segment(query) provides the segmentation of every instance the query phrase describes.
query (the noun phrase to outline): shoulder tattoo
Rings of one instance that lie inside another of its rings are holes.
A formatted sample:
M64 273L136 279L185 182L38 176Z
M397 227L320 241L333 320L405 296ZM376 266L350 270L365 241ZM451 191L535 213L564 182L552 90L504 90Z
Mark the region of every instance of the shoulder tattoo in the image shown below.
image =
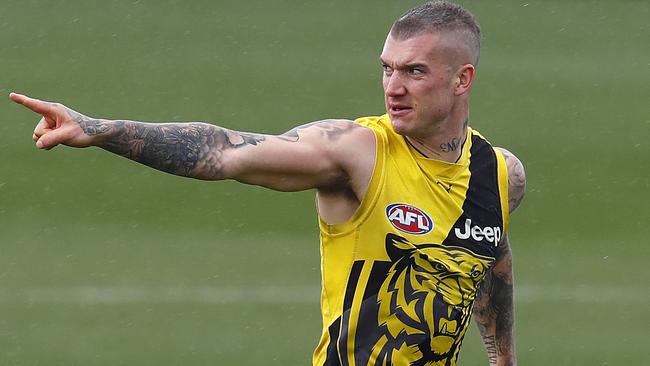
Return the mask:
M323 120L309 123L296 127L285 133L276 137L291 142L295 142L299 141L301 131L308 129L317 131L329 141L336 141L343 135L355 128L360 127L359 125L352 121L342 120Z
M519 206L525 195L526 183L526 179L524 167L521 161L513 154L509 151L503 148L498 148L504 155L507 167L508 175L508 183L509 187L508 191L509 211L512 212Z

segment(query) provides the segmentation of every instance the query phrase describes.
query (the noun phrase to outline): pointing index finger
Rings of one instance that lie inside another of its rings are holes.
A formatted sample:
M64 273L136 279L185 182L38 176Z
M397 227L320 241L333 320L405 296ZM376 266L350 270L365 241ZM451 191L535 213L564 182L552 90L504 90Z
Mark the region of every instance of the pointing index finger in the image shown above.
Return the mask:
M10 93L9 96L11 100L28 108L37 113L43 115L47 115L52 113L53 109L52 105L47 102L16 93Z

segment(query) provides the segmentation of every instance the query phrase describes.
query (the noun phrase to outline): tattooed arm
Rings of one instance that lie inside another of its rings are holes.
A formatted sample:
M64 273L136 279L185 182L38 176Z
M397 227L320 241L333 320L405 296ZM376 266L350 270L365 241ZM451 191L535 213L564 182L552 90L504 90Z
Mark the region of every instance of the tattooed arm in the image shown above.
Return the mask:
M281 136L276 136L239 132L205 123L149 123L121 120L107 120L88 117L60 104L46 102L12 93L9 98L44 116L35 129L33 137L39 148L49 149L61 144L76 147L96 146L159 170L178 175L209 180L234 179L245 183L259 185L282 191L292 191L349 184L349 171L356 172L360 161L356 149L361 145L374 144L374 134L351 121L331 120L317 122L299 127ZM366 156L374 158L374 149L363 149L372 152Z
M473 314L488 354L489 364L503 366L517 364L515 348L513 287L512 255L507 234L501 241L497 250L495 265L483 281L477 295L473 310ZM508 183L509 211L512 212L520 203L523 198L525 190L525 175L522 163L511 153L504 149L500 149L505 157L508 170Z
M491 272L484 278L476 298L473 310L474 319L477 324L487 352L490 365L516 365L516 357L514 343L514 314L513 291L512 257L509 245L509 240L506 235L499 244L496 263Z

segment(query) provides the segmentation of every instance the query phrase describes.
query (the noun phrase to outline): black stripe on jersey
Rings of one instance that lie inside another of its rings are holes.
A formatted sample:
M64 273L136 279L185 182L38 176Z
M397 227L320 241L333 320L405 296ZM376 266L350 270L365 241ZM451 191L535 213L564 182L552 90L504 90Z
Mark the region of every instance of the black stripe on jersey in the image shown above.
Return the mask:
M378 291L385 280L392 264L392 262L388 261L375 261L372 266L368 281L363 297L364 302L369 297L377 295Z
M352 267L348 280L344 299L342 316L335 321L329 328L330 338L330 343L327 349L327 356L324 366L343 365L349 365L347 354L347 347L350 311L359 279L365 261L355 261ZM338 333L333 331L338 328Z
M392 264L390 261L375 261L372 266L371 270L363 297L363 301L360 308L355 337L355 365L368 365L371 352L374 346L387 331L385 325L379 324L378 320L379 306L377 295L382 285L386 279Z
M338 336L340 332L340 326L341 318L339 317L332 323L328 329L330 341L327 348L326 359L324 366L341 366L337 350L337 344Z
M463 212L451 229L443 243L445 245L452 245L464 247L477 254L495 257L496 247L491 243L476 242L472 237L465 239L459 239L455 233L456 229L465 231L466 220L471 219L472 226L476 225L481 228L490 227L499 227L503 236L503 220L497 172L498 168L496 155L491 145L478 135L472 134L472 145L470 151L470 160L469 169L471 174L465 200L462 207Z

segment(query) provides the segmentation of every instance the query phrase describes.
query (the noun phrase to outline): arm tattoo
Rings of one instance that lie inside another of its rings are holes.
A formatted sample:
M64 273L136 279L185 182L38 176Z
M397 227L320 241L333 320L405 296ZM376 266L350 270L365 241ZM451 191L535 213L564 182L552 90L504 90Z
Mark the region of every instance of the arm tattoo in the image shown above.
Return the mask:
M264 141L266 136L256 134L236 132L206 123L167 123L163 124L147 123L120 120L112 121L89 118L69 109L69 114L79 125L86 135L93 136L102 135L98 146L104 149L162 171L177 175L208 179L223 179L223 152L228 149L235 149L247 146L255 146Z
M518 207L524 197L526 185L526 181L524 169L522 163L515 158L506 159L508 167L509 195L509 208L511 212Z
M508 236L504 236L497 249L495 265L482 282L477 293L473 313L487 351L490 362L496 364L497 359L501 365L516 365L516 359L514 339L514 313L512 256ZM499 147L505 158L508 172L508 183L509 208L510 212L517 208L524 196L526 181L523 165L512 153ZM496 359L492 356L496 354Z
M493 274L490 272L483 280L477 292L476 299L472 310L474 319L477 325L487 352L489 364L492 365L496 365L497 357L497 350L495 336L495 329L494 325L496 318L496 310L491 304L490 294L493 280Z
M279 136L277 137L283 140L291 142L295 142L299 141L299 131L310 127L323 122L321 121L315 121L317 122L313 122L302 125L294 128L286 132Z
M490 365L496 365L497 363L497 350L495 340L495 336L491 335L484 335L486 336L482 336L483 340L488 356L488 360Z
M277 137L285 141L294 142L298 142L300 138L299 132L308 128L314 127L329 141L334 142L341 136L353 128L357 127L359 126L355 123L347 121L325 120L308 123L297 127Z
M248 145L255 145L264 140L263 136L256 137L250 134L228 133L227 130L203 123L176 124L142 124L125 121L114 121L114 128L115 132L100 145L102 148L160 170L177 175L190 176L198 165L209 169L208 176L218 179L223 177L223 152L228 149L238 148ZM207 176L204 171L198 175Z
M510 355L514 347L514 312L513 289L512 262L512 257L509 245L505 242L500 246L498 256L500 256L498 268L494 268L491 295L491 304L494 308L496 312L496 342L498 355Z
M508 192L508 199L509 211L512 212L519 206L525 195L526 179L524 168L520 160L513 154L507 150L502 148L498 148L503 154L506 161L508 176L508 183L509 187Z
M512 264L512 256L507 238L499 245L496 262L491 272L484 279L478 290L473 313L487 351L490 364L496 364L497 357L503 357L513 364L515 360L514 347L514 310Z

